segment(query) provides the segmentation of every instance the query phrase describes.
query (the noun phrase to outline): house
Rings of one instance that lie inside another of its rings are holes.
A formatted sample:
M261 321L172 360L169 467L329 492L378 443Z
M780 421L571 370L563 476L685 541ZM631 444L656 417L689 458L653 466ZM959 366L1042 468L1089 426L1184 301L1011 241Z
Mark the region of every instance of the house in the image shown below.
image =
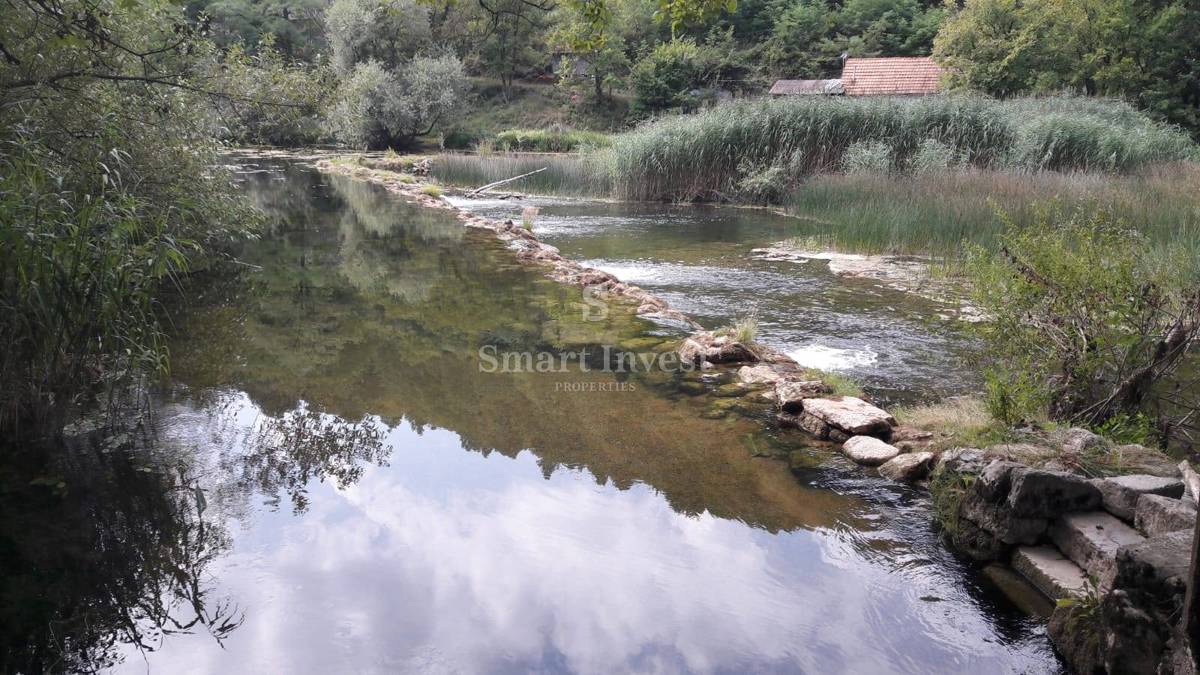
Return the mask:
M930 57L885 57L881 58L845 58L841 78L828 80L779 80L775 82L769 93L774 96L811 95L884 96L919 96L939 93L942 70Z
M768 93L773 96L814 95L838 95L843 93L841 79L829 79L825 80L777 80Z
M851 58L845 60L841 79L846 96L908 96L929 95L939 93L942 70L930 57Z

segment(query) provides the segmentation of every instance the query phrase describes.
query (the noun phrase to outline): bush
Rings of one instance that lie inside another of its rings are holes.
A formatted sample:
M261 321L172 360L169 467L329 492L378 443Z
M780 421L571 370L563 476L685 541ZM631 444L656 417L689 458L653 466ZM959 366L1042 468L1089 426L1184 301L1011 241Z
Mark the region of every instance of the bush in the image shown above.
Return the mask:
M842 170L849 174L878 174L887 173L891 170L893 161L893 152L891 146L883 141L862 141L851 144L842 156Z
M1162 414L1185 419L1200 407L1186 392L1171 392L1162 400L1157 388L1177 370L1200 332L1200 279L1195 260L1157 256L1144 235L1128 229L1107 212L1066 211L1046 207L1029 226L1011 226L996 252L976 251L970 263L976 302L991 320L977 324L993 359L992 370L994 414L1013 423L1040 395L1045 397L1051 418L1087 425L1102 425L1120 415L1136 416L1153 408Z
M960 167L962 163L962 159L957 151L947 144L935 139L929 138L921 142L913 156L909 165L912 172L919 175L942 173Z
M647 56L635 64L632 70L631 81L634 96L632 106L635 112L653 112L680 107L687 109L693 107L695 102L690 92L701 84L702 71L698 46L692 40L679 40L660 44Z

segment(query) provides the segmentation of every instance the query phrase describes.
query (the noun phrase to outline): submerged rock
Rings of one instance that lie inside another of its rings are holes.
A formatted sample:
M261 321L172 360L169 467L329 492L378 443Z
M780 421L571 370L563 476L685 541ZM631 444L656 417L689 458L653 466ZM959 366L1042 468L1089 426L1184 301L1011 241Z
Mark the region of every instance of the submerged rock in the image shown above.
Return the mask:
M896 448L872 436L854 436L845 441L843 445L843 453L852 460L861 465L870 466L879 466L898 456L901 452Z
M783 379L784 375L769 365L763 364L752 366L742 366L738 371L738 378L742 383L749 384L775 384Z
M803 400L802 406L804 414L815 417L831 427L844 433L849 436L864 435L887 439L896 423L894 418L889 413L858 398L849 396L835 398L811 398Z
M889 460L879 467L879 471L881 475L892 480L907 482L914 482L923 479L928 476L934 461L934 455L930 452L918 452L914 453L901 454Z

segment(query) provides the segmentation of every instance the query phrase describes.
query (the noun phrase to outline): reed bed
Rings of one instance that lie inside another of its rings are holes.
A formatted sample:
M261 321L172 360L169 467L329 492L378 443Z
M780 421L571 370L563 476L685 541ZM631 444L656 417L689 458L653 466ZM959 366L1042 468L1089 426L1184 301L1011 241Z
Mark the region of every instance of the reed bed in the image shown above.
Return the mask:
M539 194L592 197L608 197L613 189L607 173L598 166L598 158L593 156L508 153L498 154L445 154L436 156L432 164L433 175L442 183L462 187L475 187L545 168L546 170L515 182L508 186L510 190Z
M786 200L785 211L804 218L800 236L815 238L831 248L859 252L928 255L957 259L967 244L991 246L1007 226L999 214L1018 225L1034 221L1038 210L1050 206L1109 210L1119 219L1146 235L1159 249L1183 255L1184 260L1200 261L1200 165L1180 163L1160 166L1130 175L1036 173L1028 174L978 170L922 176L834 175L813 177L792 191Z
M635 200L734 200L773 201L808 176L846 170L846 157L875 159L877 172L980 169L1027 173L1058 172L1127 173L1151 164L1196 159L1198 151L1187 135L1174 127L1162 126L1122 102L1072 97L1053 97L1003 101L967 96L944 96L913 99L821 97L803 97L733 102L691 115L673 116L651 122L615 138L597 166L607 172L616 197ZM944 166L913 166L929 157L942 157Z
M508 152L552 152L559 153L607 147L610 143L610 137L606 134L591 131L546 129L509 129L498 133L492 142L494 150Z

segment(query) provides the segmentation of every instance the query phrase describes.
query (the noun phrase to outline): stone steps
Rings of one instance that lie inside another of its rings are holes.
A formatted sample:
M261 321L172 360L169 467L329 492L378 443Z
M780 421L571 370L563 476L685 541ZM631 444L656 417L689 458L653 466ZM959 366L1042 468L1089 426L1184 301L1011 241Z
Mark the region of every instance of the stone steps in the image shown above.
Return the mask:
M1060 551L1051 546L1021 546L1015 550L1011 564L1012 568L1046 596L1054 600L1081 596L1086 592L1088 581L1087 575L1082 568L1062 555Z
M1142 543L1147 539L1136 530L1105 511L1089 511L1064 515L1052 523L1049 532L1050 539L1064 555L1084 570L1089 576L1094 577L1102 591L1110 588L1115 572L1115 563L1118 550L1124 546Z

